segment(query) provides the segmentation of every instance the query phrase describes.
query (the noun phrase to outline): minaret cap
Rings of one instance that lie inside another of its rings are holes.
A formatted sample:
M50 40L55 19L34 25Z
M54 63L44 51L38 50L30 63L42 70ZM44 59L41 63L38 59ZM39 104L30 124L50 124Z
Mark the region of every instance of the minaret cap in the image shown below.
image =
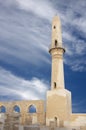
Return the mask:
M58 17L57 15L53 17L53 21L59 21L60 23L60 20L59 15Z

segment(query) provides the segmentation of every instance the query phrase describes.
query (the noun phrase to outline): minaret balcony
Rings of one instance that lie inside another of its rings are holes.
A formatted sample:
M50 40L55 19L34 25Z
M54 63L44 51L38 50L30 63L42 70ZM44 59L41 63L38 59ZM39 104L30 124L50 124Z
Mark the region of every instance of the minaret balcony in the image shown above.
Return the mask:
M65 48L60 46L57 46L53 45L55 46L50 45L49 48L49 53L51 53L51 51L56 51L54 50L59 51L63 51L61 52L65 53Z

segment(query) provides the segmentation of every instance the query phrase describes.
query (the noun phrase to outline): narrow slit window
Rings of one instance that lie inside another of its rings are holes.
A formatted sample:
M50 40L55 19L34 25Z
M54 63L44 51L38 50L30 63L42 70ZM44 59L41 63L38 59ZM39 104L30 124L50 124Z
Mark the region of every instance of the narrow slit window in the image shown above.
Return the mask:
M56 88L56 82L54 82L54 88Z
M55 46L56 48L58 43L57 40L55 40Z
M52 27L55 29L56 29L56 26Z

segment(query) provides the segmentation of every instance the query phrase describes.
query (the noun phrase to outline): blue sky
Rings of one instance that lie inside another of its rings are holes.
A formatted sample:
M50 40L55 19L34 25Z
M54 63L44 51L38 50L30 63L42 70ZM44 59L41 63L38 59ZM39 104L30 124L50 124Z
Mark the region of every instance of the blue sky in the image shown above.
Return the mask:
M76 0L78 1L72 0L0 0L0 100L3 101L24 100L41 99L46 99L46 91L50 89L51 69L51 58L48 52L51 41L51 27L52 19L56 14L60 17L62 25L63 44L66 50L64 57L65 84L65 88L72 92L72 100L73 112L78 112L82 113L86 112L86 12L86 0Z

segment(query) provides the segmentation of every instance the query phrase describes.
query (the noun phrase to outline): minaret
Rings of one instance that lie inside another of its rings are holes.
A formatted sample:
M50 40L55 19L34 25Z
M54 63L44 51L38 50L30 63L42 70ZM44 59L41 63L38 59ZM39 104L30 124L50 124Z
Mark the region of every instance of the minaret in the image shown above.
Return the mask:
M52 65L51 80L51 89L55 89L64 88L64 78L63 63L63 54L65 51L62 45L62 36L61 29L61 25L59 17L55 16L53 19L52 26L52 41L51 46L49 51L52 57Z
M63 55L65 51L65 50L62 45L62 40L61 25L59 17L55 16L53 19L52 26L52 41L51 46L49 51L51 55L52 59L52 64L51 81L51 90L47 91L46 106L46 124L47 126L51 126L53 125L55 127L64 127L69 126L70 119L71 115L71 92L65 89L64 82L64 78L63 61Z

